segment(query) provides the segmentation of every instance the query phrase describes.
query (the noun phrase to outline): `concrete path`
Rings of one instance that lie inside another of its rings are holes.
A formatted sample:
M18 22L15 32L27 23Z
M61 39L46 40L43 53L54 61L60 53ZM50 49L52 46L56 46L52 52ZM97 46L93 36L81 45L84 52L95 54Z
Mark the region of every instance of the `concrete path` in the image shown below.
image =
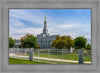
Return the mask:
M54 61L58 61L69 62L74 63L78 63L78 61L70 60L57 59L48 58L38 57L34 57L34 59L38 59L47 60ZM12 54L9 54L9 56L16 57L20 57L29 58L29 56L25 56ZM92 63L90 61L86 61L83 63L90 64Z

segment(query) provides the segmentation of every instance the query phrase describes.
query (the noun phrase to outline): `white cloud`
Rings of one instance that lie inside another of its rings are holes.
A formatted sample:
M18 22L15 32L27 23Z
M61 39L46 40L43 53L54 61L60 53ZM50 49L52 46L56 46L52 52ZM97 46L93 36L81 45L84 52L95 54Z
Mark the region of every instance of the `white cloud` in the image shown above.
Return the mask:
M85 36L85 37L90 39L91 37L92 36L89 35Z
M22 10L11 10L9 16L13 18L26 20L29 21L42 25L40 24L44 22L42 22L44 18L43 17L42 15L37 15L35 12L33 13L32 14L26 11Z
M10 26L21 27L25 26L23 25L25 24L21 22L16 19L10 19Z
M36 28L31 27L27 28L23 28L19 30L20 29L11 28L10 32L10 36L11 36L15 39L19 39L27 33L30 33L36 36L37 36L37 33L41 33L42 28L41 30L41 28Z
M68 25L65 24L64 25L60 25L57 27L64 28L70 28L74 26L70 24L71 25L66 24Z
M35 35L36 36L38 34L42 33L43 28L29 27L24 27L25 24L17 19L21 19L23 20L32 22L38 24L38 26L43 25L44 21L44 15L47 15L47 25L48 31L51 35L60 34L61 36L64 35L69 35L73 37L74 38L81 35L87 37L85 38L90 38L91 30L90 24L82 24L79 22L74 22L73 24L69 23L68 24L65 18L58 18L51 16L48 15L40 12L38 11L34 11L31 13L27 11L21 10L14 10L10 11L10 16L9 14L10 18L10 23L11 21L10 26L11 24L9 32L10 31L9 35L10 34L13 38L19 38L23 36L27 33L31 33ZM20 29L14 27L16 27L23 27Z

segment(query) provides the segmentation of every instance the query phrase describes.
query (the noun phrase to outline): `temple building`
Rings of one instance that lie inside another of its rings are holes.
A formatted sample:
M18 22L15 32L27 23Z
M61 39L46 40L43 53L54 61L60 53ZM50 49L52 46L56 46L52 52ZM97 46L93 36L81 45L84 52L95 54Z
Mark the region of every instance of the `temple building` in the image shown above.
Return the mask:
M48 49L53 47L51 47L49 46L53 43L52 42L56 37L57 36L59 35L50 35L48 32L47 26L46 15L45 17L44 24L43 33L42 33L38 35L37 36L37 42L40 46L40 49Z
M46 17L45 15L44 25L43 32L41 34L37 35L37 42L39 45L41 50L42 49L54 49L54 47L51 47L51 45L54 39L55 40L57 38L55 37L60 35L51 35L48 33L47 24ZM21 43L19 39L15 39L16 42L14 44L14 48L20 48L21 46L20 47ZM70 36L65 36L67 37L71 37L71 39L74 39ZM73 48L71 48L70 47L70 51L72 49L73 52ZM56 49L57 49L57 48L56 47Z

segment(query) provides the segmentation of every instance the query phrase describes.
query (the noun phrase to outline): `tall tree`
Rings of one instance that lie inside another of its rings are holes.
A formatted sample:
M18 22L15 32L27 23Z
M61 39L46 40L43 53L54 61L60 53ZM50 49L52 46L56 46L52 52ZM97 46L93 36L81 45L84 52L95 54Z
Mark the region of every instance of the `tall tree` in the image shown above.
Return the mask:
M67 47L69 50L72 46L73 48L74 41L70 38L72 37L67 36L69 37L65 37L68 39L66 39L68 44L67 43Z
M21 43L21 47L26 48L35 48L37 43L37 38L33 35L28 33L20 39Z
M9 48L15 47L14 46L15 40L11 37L9 37Z
M86 47L87 39L81 36L77 37L74 39L74 47L78 49L81 49Z
M86 50L91 50L91 45L88 43L86 46Z
M70 49L73 45L73 40L69 37L65 36L61 36L60 38L58 35L51 45L51 47L54 47L60 49Z

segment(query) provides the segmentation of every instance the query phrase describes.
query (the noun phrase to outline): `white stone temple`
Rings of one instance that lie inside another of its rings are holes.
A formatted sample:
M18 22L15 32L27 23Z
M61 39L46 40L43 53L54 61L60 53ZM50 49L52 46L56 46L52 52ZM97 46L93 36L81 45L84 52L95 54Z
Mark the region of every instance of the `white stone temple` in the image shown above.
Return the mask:
M51 47L49 46L53 43L52 42L56 37L57 36L59 35L52 35L48 34L47 24L46 17L45 15L44 26L43 31L44 32L40 34L38 35L37 36L37 42L40 46L40 49L48 49L53 47Z
M46 17L45 15L44 25L43 32L41 34L37 35L37 42L40 46L40 49L54 49L54 47L51 47L51 45L54 39L55 40L57 38L55 37L60 35L50 35L48 32L47 25ZM20 46L21 44L20 40L17 39L16 41L15 39L16 43L14 45L15 48L18 48L19 44ZM73 52L73 48L70 48L70 52ZM71 39L74 39L70 36L65 36L67 37L71 37Z

